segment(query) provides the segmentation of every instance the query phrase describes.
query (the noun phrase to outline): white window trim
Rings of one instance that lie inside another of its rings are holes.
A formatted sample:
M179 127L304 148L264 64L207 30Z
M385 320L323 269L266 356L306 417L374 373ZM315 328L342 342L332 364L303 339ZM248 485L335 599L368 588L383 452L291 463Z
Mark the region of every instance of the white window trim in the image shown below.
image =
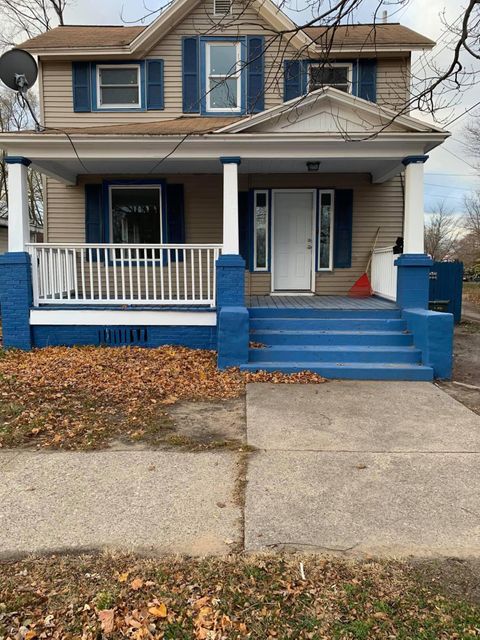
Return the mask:
M328 189L318 190L318 258L317 271L322 272L329 272L333 271L333 261L334 239L334 229L335 207L335 191ZM329 267L320 267L320 258L321 260L320 249L321 223L321 200L322 194L330 194L331 198L330 234L329 259Z
M242 109L241 80L241 42L218 41L216 42L207 42L205 45L205 82L206 104L206 111L210 113L240 113ZM211 106L210 101L211 96L210 83L211 78L237 79L237 107L222 107L216 108ZM210 53L211 47L226 45L235 46L236 50L236 73L231 73L226 76L217 74L210 74Z
M113 218L112 195L112 191L119 189L156 190L158 191L159 199L160 233L160 239L159 244L163 243L164 232L163 227L163 214L162 191L162 184L140 185L119 184L121 185L109 185L109 230L110 242L114 244L113 235ZM128 243L119 242L118 244L124 244L128 247Z
M308 83L308 90L309 92L313 90L312 88L311 73L312 68L339 68L339 67L348 69L348 79L347 77L348 85L348 93L352 94L353 82L353 63L343 63L339 62L337 63L333 63L317 64L313 63L308 65L309 67L308 76L309 74ZM327 86L331 86L335 89L335 85L324 85Z
M140 64L134 64L116 65L108 64L98 64L96 67L97 102L97 109L101 110L118 109L137 109L141 108L142 82ZM100 73L102 69L137 69L137 85L106 85L109 86L131 87L136 86L138 87L138 102L126 104L124 103L103 105L101 102L101 92Z
M254 262L253 264L255 272L268 272L269 254L269 224L270 214L269 191L262 189L254 190L253 206L254 228L254 234L253 238L254 246ZM256 206L256 200L257 194L265 194L266 198L266 254L265 267L257 267L257 239L256 237L257 233Z

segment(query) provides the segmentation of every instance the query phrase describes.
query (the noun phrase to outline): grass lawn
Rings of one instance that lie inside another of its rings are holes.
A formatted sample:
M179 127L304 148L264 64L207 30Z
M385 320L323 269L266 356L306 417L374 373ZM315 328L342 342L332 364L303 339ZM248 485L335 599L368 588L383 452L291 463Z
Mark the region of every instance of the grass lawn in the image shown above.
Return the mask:
M480 283L475 283L469 282L471 283L463 282L463 298L469 302L475 304L480 307Z
M27 640L38 638L84 639L117 638L180 640L229 640L247 638L262 640L266 638L326 640L343 638L417 640L466 639L480 636L480 608L469 592L456 596L438 587L443 570L436 562L417 565L395 562L358 562L301 555L249 557L232 556L226 559L141 559L133 556L104 554L42 558L0 564L0 637Z
M224 400L238 397L245 393L245 384L250 381L291 382L324 382L320 376L307 372L288 376L276 373L243 374L236 369L221 372L216 369L216 352L173 347L165 347L156 349L91 347L71 348L53 347L28 352L16 351L0 351L0 448L30 445L46 448L89 449L105 446L113 439L128 442L144 441L154 445L169 442L177 444L168 407L183 400Z

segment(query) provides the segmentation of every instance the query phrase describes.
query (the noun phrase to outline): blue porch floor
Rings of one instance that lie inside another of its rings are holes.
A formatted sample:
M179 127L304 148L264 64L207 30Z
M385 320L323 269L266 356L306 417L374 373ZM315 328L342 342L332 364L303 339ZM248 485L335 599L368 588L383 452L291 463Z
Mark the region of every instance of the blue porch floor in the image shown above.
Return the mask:
M326 295L312 296L267 296L247 296L246 301L246 306L250 308L291 309L311 309L330 310L334 309L345 310L383 310L396 309L396 303L374 296L367 298L354 298L347 296L330 296Z

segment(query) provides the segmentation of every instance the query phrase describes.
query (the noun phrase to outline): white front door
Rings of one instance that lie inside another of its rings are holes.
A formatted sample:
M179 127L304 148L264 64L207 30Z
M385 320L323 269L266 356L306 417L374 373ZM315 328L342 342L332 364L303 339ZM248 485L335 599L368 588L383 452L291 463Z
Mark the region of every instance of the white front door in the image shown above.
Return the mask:
M273 239L273 285L274 291L310 291L312 284L312 268L314 195L313 191L283 191L273 191L273 224L274 228Z

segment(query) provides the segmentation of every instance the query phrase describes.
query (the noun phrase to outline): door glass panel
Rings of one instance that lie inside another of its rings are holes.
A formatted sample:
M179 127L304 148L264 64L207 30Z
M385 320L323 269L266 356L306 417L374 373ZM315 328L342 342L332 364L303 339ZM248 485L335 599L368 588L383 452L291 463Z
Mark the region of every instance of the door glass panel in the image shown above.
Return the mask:
M267 192L257 192L255 195L255 256L256 260L255 269L266 269L267 265L267 236L268 220L267 197Z

